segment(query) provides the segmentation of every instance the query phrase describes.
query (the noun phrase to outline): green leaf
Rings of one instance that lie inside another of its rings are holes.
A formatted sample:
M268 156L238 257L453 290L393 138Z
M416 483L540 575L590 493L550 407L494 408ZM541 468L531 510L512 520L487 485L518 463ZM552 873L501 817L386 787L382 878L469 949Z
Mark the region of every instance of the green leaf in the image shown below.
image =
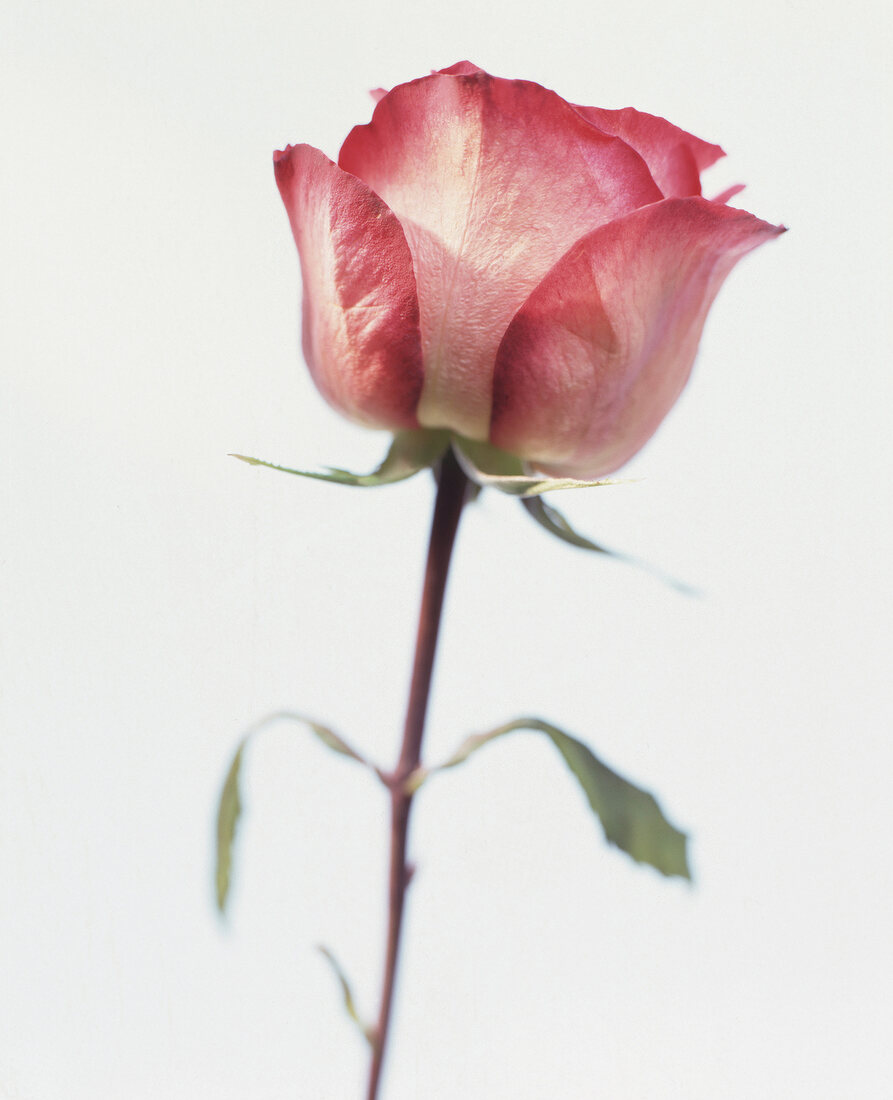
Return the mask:
M237 825L242 809L239 786L239 778L245 742L244 738L236 752L226 778L219 801L217 820L217 854L215 880L217 904L219 912L224 914L231 881L232 861L232 851Z
M521 504L539 524L552 534L573 546L586 550L603 554L645 570L671 587L687 595L694 596L700 595L698 590L672 577L632 556L609 549L590 540L576 531L559 511L547 503L540 497L523 498Z
M433 465L447 447L449 438L447 433L439 430L422 430L396 432L388 452L379 467L370 474L361 475L336 467L329 467L326 472L305 471L289 468L263 460L239 454L231 454L235 458L254 466L261 466L304 477L358 487L377 487L407 479L425 468Z
M296 722L306 727L330 750L350 758L368 767L373 766L342 738L332 730L302 715L288 711L279 711L265 717L248 730L239 743L224 783L218 805L217 822L217 842L215 879L217 908L222 915L225 911L231 884L234 843L243 807L240 794L240 775L244 750L249 740L268 726L280 720Z
M551 478L544 475L531 475L526 473L523 462L518 458L487 443L454 437L453 447L459 462L468 477L482 487L492 487L513 496L529 497L550 491L612 485L623 483L616 479L605 479L590 481L567 478Z
M593 811L600 820L606 840L619 848L638 862L648 864L667 876L691 877L687 856L687 837L666 819L653 795L629 782L598 759L587 746L551 724L536 718L526 717L515 720L488 732L469 736L450 758L433 771L455 767L484 745L508 733L522 729L542 732L550 738L579 782ZM421 768L409 781L415 790L429 773Z
M324 945L318 945L317 949L327 961L340 985L345 1009L349 1017L356 1025L367 1042L374 1045L374 1029L363 1021L358 1012L350 984L339 962L329 948Z

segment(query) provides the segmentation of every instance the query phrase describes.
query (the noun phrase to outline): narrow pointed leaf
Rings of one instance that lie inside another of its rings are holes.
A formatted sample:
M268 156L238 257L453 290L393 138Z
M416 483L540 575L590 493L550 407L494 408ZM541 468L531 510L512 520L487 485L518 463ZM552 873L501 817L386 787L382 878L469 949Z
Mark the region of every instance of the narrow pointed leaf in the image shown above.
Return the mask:
M338 961L329 948L324 945L318 945L317 949L328 963L340 985L345 1009L348 1015L358 1028L366 1041L372 1044L373 1040L373 1029L363 1021L358 1012L350 983Z
M231 885L234 844L243 807L240 792L240 777L244 749L251 738L265 728L277 721L283 720L296 722L304 726L332 751L348 757L368 767L373 766L340 736L330 729L302 715L287 711L280 711L267 716L248 730L239 743L221 792L217 816L217 841L215 879L217 907L221 914L225 913Z
M448 441L447 433L439 431L405 431L396 434L389 450L379 467L369 474L358 474L332 466L325 471L304 471L286 467L253 457L237 454L230 455L253 466L261 466L304 477L357 487L376 487L404 480L435 463L446 448Z
M632 556L609 549L592 541L575 530L561 512L545 502L541 497L528 497L521 500L522 505L537 522L553 535L576 547L608 556L645 570L671 587L684 594L692 596L700 595L698 590L672 577Z
M219 803L217 819L217 854L215 880L217 905L220 913L224 913L230 886L232 866L232 850L237 825L242 809L239 786L239 779L245 740L243 739L236 752L224 783Z
M436 770L457 766L484 745L508 733L523 729L541 732L549 737L580 784L593 811L600 820L607 841L625 852L637 862L649 864L665 875L691 878L687 855L687 837L666 819L653 795L631 783L604 764L587 746L551 724L536 718L529 717L515 720L488 732L469 736L450 758ZM413 778L418 786L427 772Z
M512 496L529 497L550 491L622 484L620 479L603 479L590 481L567 478L551 478L544 475L532 475L527 473L521 460L486 443L454 437L453 445L458 461L469 478L482 487L492 487Z
M329 728L304 715L297 712L282 710L267 715L252 726L245 735L244 740L246 741L274 723L280 721L292 722L304 726L311 732L327 747L333 751L349 757L362 764L370 766L368 761L348 744L346 740Z

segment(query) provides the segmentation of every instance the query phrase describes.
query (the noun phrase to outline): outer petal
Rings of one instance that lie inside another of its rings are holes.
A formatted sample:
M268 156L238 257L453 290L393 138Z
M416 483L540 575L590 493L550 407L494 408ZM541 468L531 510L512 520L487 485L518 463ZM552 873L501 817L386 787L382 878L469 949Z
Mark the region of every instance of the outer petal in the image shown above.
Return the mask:
M466 60L462 60L446 68L435 71L440 74L455 75L462 75L485 74L485 70L476 64Z
M577 111L604 132L619 136L642 156L665 197L679 197L701 194L700 173L725 155L720 146L706 142L675 126L663 118L629 108L615 110L578 106Z
M371 124L354 128L342 147L339 166L363 179L401 219L412 254L420 301L425 383L417 415L424 426L451 428L470 438L487 438L495 354L507 324L538 282L575 241L598 226L662 197L643 160L624 141L605 135L557 95L532 82L501 80L460 62L456 74L436 74L395 88L377 105Z
M432 74L468 75L474 73L484 73L483 69L473 63L466 61L460 61L444 69L438 70L432 70ZM389 89L377 88L370 91L370 94L376 104L388 94Z
M720 146L702 140L672 124L663 118L629 108L614 110L575 105L575 109L605 133L620 137L643 157L665 198L701 194L700 173L726 154ZM465 75L485 72L480 67L469 61L461 61L439 72L444 74Z
M299 251L303 283L303 351L315 382L323 396L339 411L368 426L396 429L418 427L416 412L423 382L418 302L410 252L400 223L380 198L358 179L342 171L316 148L299 144L274 155L275 175Z
M556 476L599 477L620 467L646 443L676 400L688 378L708 309L725 277L744 254L783 231L746 213L699 198L671 199L637 211L588 235L569 251L538 286L514 318L500 346L495 370L491 442Z

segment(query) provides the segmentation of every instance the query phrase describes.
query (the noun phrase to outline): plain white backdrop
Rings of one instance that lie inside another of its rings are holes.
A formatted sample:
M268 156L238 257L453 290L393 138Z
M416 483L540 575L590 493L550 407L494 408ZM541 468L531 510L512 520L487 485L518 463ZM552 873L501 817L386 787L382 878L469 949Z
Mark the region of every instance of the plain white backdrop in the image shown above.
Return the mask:
M692 384L658 435L627 469L639 482L554 499L579 528L702 589L687 599L645 573L554 542L507 498L485 493L461 528L429 724L428 756L441 757L466 735L523 713L541 714L588 741L608 762L658 793L670 817L691 832L695 887L666 881L609 850L557 753L531 733L498 744L422 791L413 824L414 879L385 1100L696 1100L890 1095L891 871L891 430L889 8L879 3L600 3L220 2L54 2L8 5L1 16L0 651L0 1096L18 1099L350 1100L361 1095L367 1059L314 944L328 943L352 977L361 1010L377 1005L384 916L387 799L368 776L295 729L276 726L250 747L231 918L221 925L211 903L215 799L239 735L265 712L291 706L330 724L378 760L390 761L398 743L432 493L428 475L381 491L342 489L243 466L225 456L235 450L294 465L372 468L387 440L344 423L317 397L299 357L298 262L271 172L272 149L307 140L333 156L353 123L369 120L369 92L467 57L499 75L533 78L576 102L647 109L724 146L729 157L709 173L708 194L740 179L749 187L735 202L792 231L744 260L722 291L709 320Z

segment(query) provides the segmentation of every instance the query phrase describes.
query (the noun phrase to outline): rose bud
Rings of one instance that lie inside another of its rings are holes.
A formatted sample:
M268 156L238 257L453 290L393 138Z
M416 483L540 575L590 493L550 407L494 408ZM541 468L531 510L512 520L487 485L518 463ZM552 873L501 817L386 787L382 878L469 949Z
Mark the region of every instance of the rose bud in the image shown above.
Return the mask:
M690 374L707 311L726 276L743 255L785 230L725 204L737 187L712 201L701 196L700 174L724 152L651 114L576 106L533 82L495 78L468 62L382 92L369 124L354 127L342 146L337 166L311 145L290 146L275 156L275 173L300 256L303 284L303 349L317 387L337 410L366 426L391 429L446 429L456 436L493 445L554 477L597 478L622 466L645 444L678 398Z

